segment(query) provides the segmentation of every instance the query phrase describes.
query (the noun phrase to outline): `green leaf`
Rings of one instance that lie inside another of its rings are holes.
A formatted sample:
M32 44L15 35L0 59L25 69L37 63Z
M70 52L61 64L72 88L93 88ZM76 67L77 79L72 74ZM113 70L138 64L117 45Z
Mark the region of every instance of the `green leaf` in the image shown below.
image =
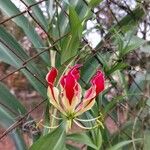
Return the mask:
M14 97L4 85L5 84L0 83L0 105L1 105L0 107L5 106L7 107L3 107L8 110L6 111L10 113L14 112L16 116L14 117L19 117L17 116L22 115L26 113L26 110L24 106Z
M120 58L127 54L128 53L134 50L135 50L140 47L147 42L145 41L147 40L144 40L134 35L136 33L133 31L127 32L124 36L119 33L119 32L114 29L115 34L113 36L114 40L116 43L117 46L118 44L118 49Z
M64 150L80 150L80 149L71 145L67 144L66 147L66 149Z
M100 4L103 0L90 0L89 5L89 6L94 7L95 7Z
M133 10L132 9L132 14L129 14L127 15L112 28L111 29L110 31L112 31L114 27L116 30L116 31L120 31L124 33L129 32L127 31L132 31L135 26L137 25L140 20L144 15L145 14L143 8L139 6L137 7ZM134 15L134 20L133 18Z
M10 127L14 122L14 119L7 111L0 107L0 119L1 117L0 121L0 125L1 125L6 129ZM18 130L14 130L14 131L10 133L10 137L11 136L13 141L14 141L16 148L16 150L26 150L26 146L24 142L23 138Z
M135 78L134 76L134 81L131 85L128 91L126 92L128 92L128 96L130 100L130 105L134 105L138 102L136 101L139 100L141 96L142 91L143 93L144 87L146 83L145 81L148 80L146 78L146 74L144 73L138 73L137 73ZM139 94L136 94L137 93Z
M92 141L89 136L85 133L73 133L75 134L71 134L67 136L68 141L69 140L72 140L80 143L85 144L95 149L97 149L97 147Z
M80 37L81 31L81 27L82 27L80 19L77 13L74 8L70 6L69 9L69 21L71 29L71 33L74 34L74 33L79 35Z
M35 31L34 26L30 24L30 23L27 18L23 15L21 15L16 17L12 20L20 27L21 27L29 39L33 44L37 51L39 52L42 50L39 48L43 48L44 46L44 45L41 39ZM9 0L4 0L6 1L1 1L0 8L3 11L10 17L14 15L20 14L20 12L18 8ZM40 55L47 64L49 63L49 59L47 53L43 53L45 54Z
M46 19L38 5L34 5L36 6L32 6L31 9L32 10L34 15L37 20L38 22L39 20L39 23L43 26L46 31L48 31L48 23ZM23 1L27 3L26 4L30 5L29 6L36 3L36 1L34 0L25 0Z
M50 22L52 20L54 13L54 9L53 8L54 4L54 0L47 0L46 3L46 11L48 15Z
M108 33L105 37L105 39L108 39L114 35L115 31L119 31L120 32L125 33L129 31L132 31L133 27L134 29L135 27L139 22L142 17L143 17L144 13L144 12L143 8L139 7L138 7L132 11L132 16L131 14L127 15L120 21L119 22L119 23L115 25L110 29ZM106 64L108 64L107 60L102 58L104 54L102 54L99 52L97 52L94 57L93 57L85 63L86 67L86 68L85 72L84 69L80 72L85 76L83 77L84 81L88 83L90 78L91 77L92 77L94 71L99 65L100 67L100 64L96 59L95 57L99 57L100 61L103 65L104 71L108 71L108 67L110 67ZM104 46L104 42L103 41L99 41L101 42L96 46L95 50L99 49ZM126 65L121 65L123 66L120 66L122 68L126 67L124 66ZM120 43L120 47L121 47L123 43ZM129 50L132 50L130 49L134 47L132 47L131 46ZM116 65L114 69L113 67L114 70L117 66ZM133 16L134 14L134 18L133 20ZM119 66L119 64L118 63L118 68Z
M15 121L15 120L20 119L17 117L21 117L24 116L27 112L24 106L16 99L14 95L13 96L5 86L4 84L0 83L0 109L4 112L1 112L2 117L1 115L0 118L1 118L0 120L0 124L2 124L5 129L6 127L6 129L10 127ZM40 137L38 136L40 135L36 134L34 136L33 134L33 139L36 139ZM29 116L28 121L32 120L33 121L32 117L30 117ZM17 142L21 142L17 139L16 138Z
M50 112L49 114L50 108L50 104L48 100L45 106L46 108L45 107L44 118L44 124L45 126L49 126L50 122ZM48 128L44 128L43 131L43 135L45 135L49 133L49 129Z
M121 142L115 145L108 149L106 150L118 150L123 147L133 142L137 142L142 140L140 139L137 139L133 140L129 140Z
M107 75L109 75L113 73L118 70L121 70L128 66L127 64L120 62L122 63L116 63L110 67L111 68L107 71L106 72Z
M139 6L140 7L136 7L132 12L132 15L130 14L127 15L121 20L116 24L113 26L111 28L107 34L106 33L105 39L107 39L114 35L114 32L115 34L117 30L119 34L120 33L126 33L130 31L133 31L138 24L140 20L144 15L145 14L143 8ZM101 47L102 44L103 46L103 41L99 41L101 42L96 46L96 49ZM134 20L133 18L134 15Z
M98 150L101 148L102 144L102 137L101 133L100 128L96 128L95 131L95 139L94 143L96 143L97 149Z
M64 128L61 126L60 126L48 134L42 137L33 144L29 149L30 150L58 150L63 148L64 146L65 148L65 128Z
M62 45L61 61L61 65L62 64L72 57L74 57L77 53L78 48L79 48L81 37L82 32L83 28L80 20L78 15L73 7L70 6L69 9L69 16L70 30L71 30L70 32L71 34L63 40Z
M81 75L83 80L87 83L89 83L89 82L91 78L95 73L97 69L100 65L98 61L93 57L89 59L88 58L88 62L87 60L86 62L82 68L81 69Z
M13 65L17 68L18 68L22 67L22 62L20 62L20 61L12 52L8 52L10 51L5 47L1 45L0 46L0 57L1 61L2 61L11 65ZM36 74L34 71L33 74L32 74L25 69L21 69L21 70L25 76L26 76L29 81L38 92L45 98L47 97L46 94L47 96L46 91L46 87L36 78L35 78L34 74Z
M150 131L148 130L147 129L144 133L144 141L143 139L144 143L144 149L142 150L149 150L150 146L150 141L149 143L150 139Z
M124 40L124 44L125 46L120 53L121 56L125 55L130 52L134 50L135 50L140 47L145 43L146 43L146 41L136 36L132 35L132 32L131 35L127 35L123 40Z
M61 36L70 31L69 28L69 21L68 16L64 15L64 13L62 10L59 14L55 13L53 17L53 22L51 24L50 32L55 39L59 38ZM64 11L65 9L67 13L70 5L71 8L71 6L75 8L76 12L79 16L80 19L83 20L87 14L89 10L89 7L83 2L85 1L79 0L72 1L66 0L64 0L63 2L62 0L62 4ZM65 2L69 1L69 5ZM54 27L51 25L55 24L55 27ZM63 43L62 41L59 43ZM55 19L56 17L57 19L57 20Z
M30 59L29 58L29 57L25 52L20 45L16 40L14 37L12 37L8 32L7 33L3 27L0 27L0 37L4 42L4 43L8 45L10 49L9 49L4 45L1 42L0 45L0 57L1 61L5 61L4 62L9 64L15 67L16 68L20 68L24 62L24 60ZM32 61L31 63L31 61L27 63L26 66L33 74L32 74L28 71L25 69L21 69L21 70L26 76L30 82L41 95L46 98L46 88L39 80L34 77L34 75L38 76L39 79L44 83L45 83L45 73L41 70L39 70L39 67ZM19 56L16 56L17 55Z
M104 115L108 115L106 114L112 110L110 109L113 109L117 104L119 102L123 100L124 96L116 96L118 97L114 97L104 108Z
M149 99L147 99L146 103L150 108L150 97Z

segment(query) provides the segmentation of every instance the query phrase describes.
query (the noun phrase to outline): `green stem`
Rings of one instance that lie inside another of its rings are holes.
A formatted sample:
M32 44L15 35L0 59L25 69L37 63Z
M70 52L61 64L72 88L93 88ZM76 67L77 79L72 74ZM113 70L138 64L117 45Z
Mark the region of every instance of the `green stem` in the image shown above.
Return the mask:
M72 119L68 119L70 120L66 120L66 133L71 129L72 125Z
M52 117L51 122L51 126L56 126L56 121L54 117ZM55 107L52 114L54 115L52 116L55 116L57 115L57 109Z

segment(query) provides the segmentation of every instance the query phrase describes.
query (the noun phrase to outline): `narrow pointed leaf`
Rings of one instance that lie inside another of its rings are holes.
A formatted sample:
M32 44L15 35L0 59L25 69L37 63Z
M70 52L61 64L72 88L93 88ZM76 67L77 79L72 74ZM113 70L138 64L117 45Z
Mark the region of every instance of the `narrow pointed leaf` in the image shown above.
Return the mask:
M46 31L48 31L48 23L45 16L44 16L42 11L39 7L38 5L34 5L36 6L32 6L31 9L33 12L36 19L37 17L37 21L39 21L39 23L43 26ZM23 0L27 3L25 4L29 4L27 5L29 6L36 3L36 1L34 0Z
M25 60L29 59L29 57L22 48L18 42L17 42L15 38L11 36L8 32L6 32L4 28L0 27L0 37L5 44L9 46L10 49L9 49L4 45L1 42L0 45L0 57L1 61L2 61L11 65L15 67L16 68L21 68ZM43 84L45 83L45 76L43 71L41 70L39 70L38 66L36 66L34 62L28 62L26 65L26 66L32 73L32 74L28 71L25 69L21 69L21 70L28 79L35 89L44 97L46 97L46 88ZM35 74L38 78L38 79L34 77Z
M115 145L108 149L106 150L118 150L123 147L133 142L137 142L142 140L140 139L136 139L134 140L130 140L121 142Z
M63 129L61 125L60 127L57 128L48 134L42 137L36 142L31 146L29 150L38 150L36 149L41 150L57 150L61 149L60 150L64 147L65 147L65 132L64 127Z
M89 3L89 4L91 7L95 7L100 4L103 0L91 0Z
M72 140L80 143L85 144L95 149L97 149L97 147L92 141L86 133L73 133L75 134L71 134L67 136L68 141L69 140Z
M32 26L28 20L24 15L19 15L21 16L18 16L13 19L12 20L20 27L21 27L29 39L33 44L37 51L40 52L41 50L39 49L44 47L44 45L41 39L35 31L33 26ZM14 15L20 14L20 12L18 8L9 0L4 0L6 1L1 1L0 4L0 9L3 11L10 17ZM41 56L46 63L49 63L48 55L46 55L46 53L42 54Z
M10 127L14 122L14 119L7 111L0 107L0 125L6 129ZM16 150L26 150L26 146L24 142L23 138L18 130L14 130L14 131L10 133L10 137L11 137L16 147Z
M19 117L17 116L22 115L26 113L26 109L25 108L15 97L15 96L12 95L9 91L4 85L5 84L0 83L0 105L1 105L0 107L3 107L10 113L15 112L15 114L16 116L14 117ZM3 106L7 106L5 107Z
M80 20L79 17L76 12L74 8L73 7L69 7L69 19L71 34L67 37L65 38L63 42L62 51L61 62L62 64L72 57L76 55L80 44L81 36L83 28Z

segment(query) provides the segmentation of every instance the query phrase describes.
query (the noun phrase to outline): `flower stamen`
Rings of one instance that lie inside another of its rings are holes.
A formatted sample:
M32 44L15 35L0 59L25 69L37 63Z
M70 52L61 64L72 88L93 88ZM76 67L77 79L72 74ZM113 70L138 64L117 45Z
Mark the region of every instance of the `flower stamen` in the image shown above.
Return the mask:
M94 125L96 126L90 127L86 127L82 125L77 121L74 119L73 122L78 126L83 129L87 130L91 130L96 128L100 125L98 124Z

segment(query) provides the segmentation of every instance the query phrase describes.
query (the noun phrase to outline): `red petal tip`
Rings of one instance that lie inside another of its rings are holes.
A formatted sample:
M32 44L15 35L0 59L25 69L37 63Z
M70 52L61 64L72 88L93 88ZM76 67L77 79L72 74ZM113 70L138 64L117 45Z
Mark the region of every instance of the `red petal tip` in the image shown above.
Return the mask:
M57 69L53 67L52 67L50 71L47 73L46 77L46 81L47 81L49 85L53 85L53 84L58 73Z
M104 80L104 75L102 71L101 70L97 70L96 74L92 77L91 82L93 86L96 86L96 95L97 95L104 90L104 82L105 78Z

